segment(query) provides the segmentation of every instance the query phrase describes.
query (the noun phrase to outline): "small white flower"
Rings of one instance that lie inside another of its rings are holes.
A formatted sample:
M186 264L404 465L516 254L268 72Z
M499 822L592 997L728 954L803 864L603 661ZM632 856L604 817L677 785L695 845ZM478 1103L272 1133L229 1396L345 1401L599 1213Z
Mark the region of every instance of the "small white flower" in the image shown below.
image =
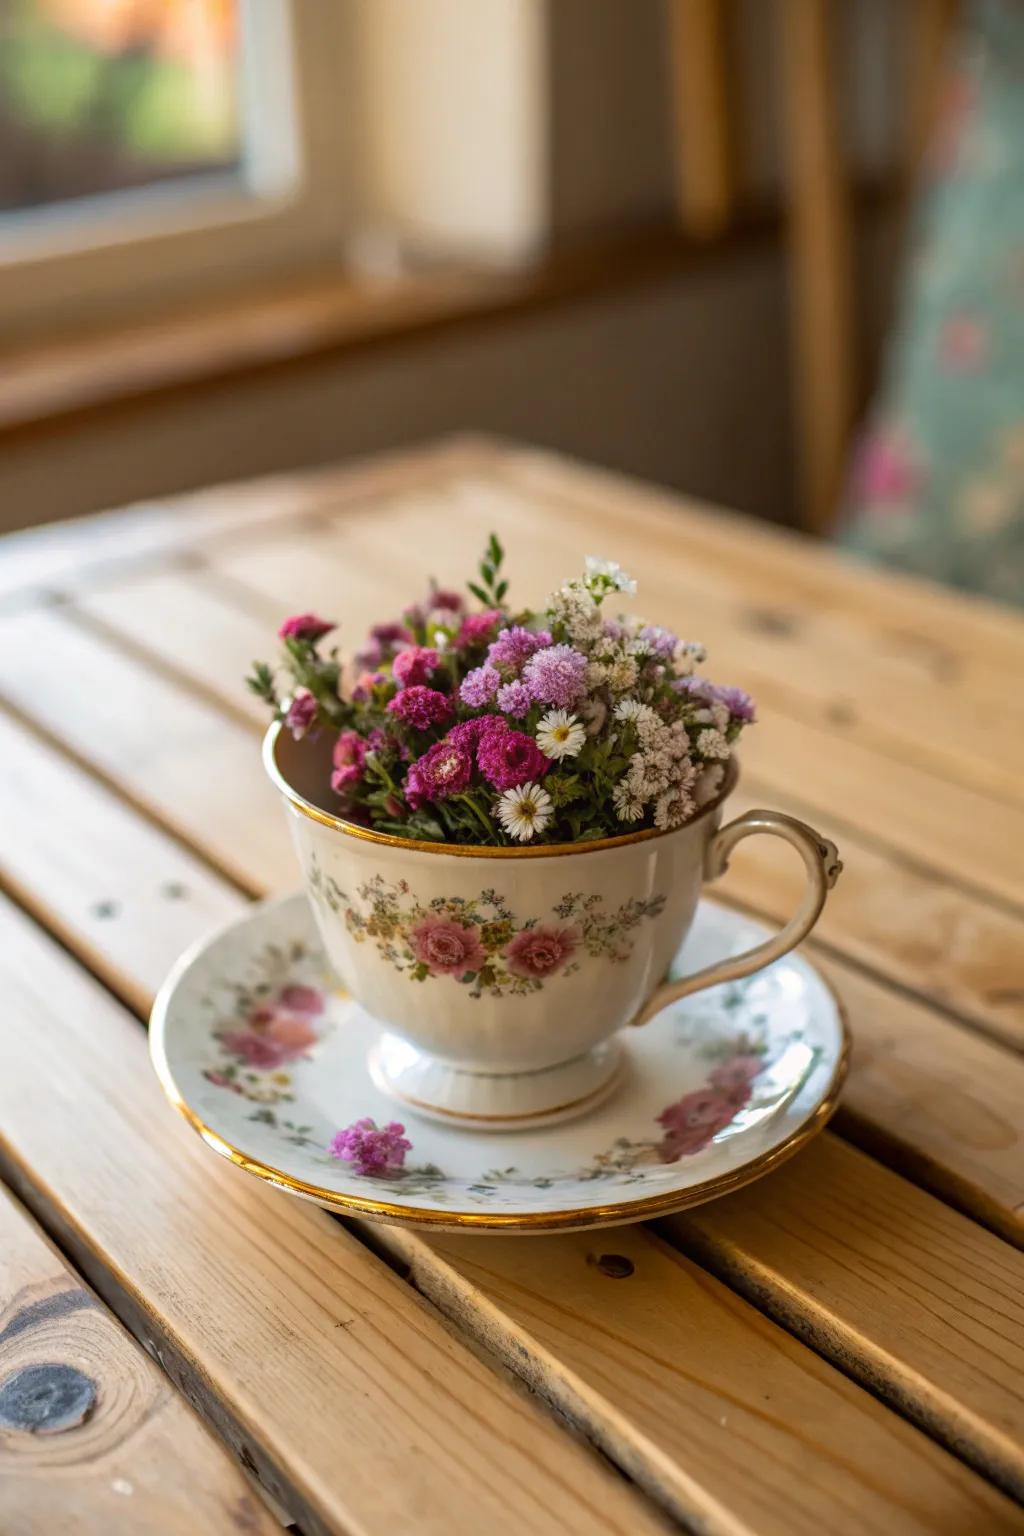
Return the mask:
M548 758L557 760L575 756L586 742L586 730L576 716L564 710L554 709L547 712L538 723L536 737L540 749Z
M697 779L694 789L694 795L697 806L702 807L715 797L719 790L723 781L725 773L725 766L720 763L713 763L704 768Z
M644 800L636 794L628 779L622 779L613 792L613 802L618 818L625 822L634 822L642 818L644 811Z
M642 721L652 720L656 718L655 711L648 705L634 698L627 698L622 700L615 706L614 713L615 717L621 721L637 724Z
M587 556L585 561L586 577L588 584L596 578L609 589L621 591L633 595L636 591L636 582L626 574L618 563L595 556Z
M636 683L638 674L637 664L632 657L622 656L613 663L610 669L609 684L613 692L623 692L630 688Z
M519 841L528 841L536 834L542 832L553 817L553 803L547 791L537 784L528 783L504 792L496 803L495 812L505 831Z
M666 830L682 825L693 814L694 802L688 791L677 786L666 791L656 802L654 818L655 826L662 830Z
M586 727L586 734L592 737L598 734L604 726L607 715L607 706L598 697L585 702L579 707Z
M706 728L699 733L696 745L698 753L704 758L719 759L727 759L730 755L730 746L724 735L718 730L711 728Z

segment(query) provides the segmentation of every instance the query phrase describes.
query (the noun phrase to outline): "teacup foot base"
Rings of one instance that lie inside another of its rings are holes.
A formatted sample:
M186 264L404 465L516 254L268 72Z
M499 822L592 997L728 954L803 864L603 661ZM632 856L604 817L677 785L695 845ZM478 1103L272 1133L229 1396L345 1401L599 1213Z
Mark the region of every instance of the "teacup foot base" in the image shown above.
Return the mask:
M601 1104L617 1086L622 1074L625 1054L615 1038L574 1059L543 1070L514 1074L480 1073L458 1069L420 1051L398 1036L384 1032L369 1054L369 1069L375 1085L412 1113L449 1125L463 1125L475 1131L530 1129L571 1119Z

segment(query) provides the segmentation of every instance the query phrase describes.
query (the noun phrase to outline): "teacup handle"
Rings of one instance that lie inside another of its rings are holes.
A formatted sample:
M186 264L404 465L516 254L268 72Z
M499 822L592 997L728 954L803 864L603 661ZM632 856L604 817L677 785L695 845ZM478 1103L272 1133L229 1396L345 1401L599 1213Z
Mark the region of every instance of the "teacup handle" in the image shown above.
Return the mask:
M783 838L800 852L809 878L799 910L779 933L739 955L716 962L691 975L659 986L631 1022L634 1026L642 1025L672 1002L719 983L740 979L775 961L798 945L814 926L822 910L829 890L833 888L842 869L836 845L797 819L778 812L760 809L749 811L719 830L709 843L704 859L704 878L711 881L725 872L732 849L744 838L761 832Z

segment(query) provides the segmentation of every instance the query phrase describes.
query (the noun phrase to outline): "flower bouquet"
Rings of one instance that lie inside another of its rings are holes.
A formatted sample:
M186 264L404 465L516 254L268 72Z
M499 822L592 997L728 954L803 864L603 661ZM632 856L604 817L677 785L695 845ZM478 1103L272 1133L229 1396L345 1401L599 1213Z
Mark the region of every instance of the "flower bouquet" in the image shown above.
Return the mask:
M329 639L337 625L308 612L286 619L278 632L284 646L279 668L257 662L248 682L295 738L326 732L332 744L330 787L337 816L381 833L423 842L485 846L590 842L644 829L671 830L682 826L720 792L737 737L754 718L754 703L742 689L716 685L697 673L705 650L662 627L607 612L608 599L635 592L635 583L613 562L588 557L583 575L565 582L539 609L514 609L508 601L502 547L493 534L467 596L432 585L424 600L406 608L399 620L375 624L349 675Z

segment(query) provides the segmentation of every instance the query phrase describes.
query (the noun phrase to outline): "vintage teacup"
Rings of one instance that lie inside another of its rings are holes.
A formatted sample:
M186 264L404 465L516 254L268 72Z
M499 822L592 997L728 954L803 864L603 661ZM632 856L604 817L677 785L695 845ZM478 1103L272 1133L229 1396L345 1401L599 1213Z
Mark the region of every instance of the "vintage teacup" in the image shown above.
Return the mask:
M841 869L835 846L798 820L765 809L749 812L720 829L723 803L736 781L732 765L720 792L685 825L669 832L647 830L580 844L513 847L462 846L405 840L347 822L323 807L329 772L326 743L295 740L276 725L267 734L264 755L267 772L285 799L298 856L329 961L347 991L382 1027L370 1066L378 1086L410 1109L479 1128L528 1127L581 1113L612 1091L621 1069L623 1025L641 1025L667 1004L709 986L746 976L788 952L810 932ZM807 884L800 910L774 938L681 979L665 981L666 973L692 922L703 882L722 874L734 844L759 831L780 837L797 847L806 866Z

